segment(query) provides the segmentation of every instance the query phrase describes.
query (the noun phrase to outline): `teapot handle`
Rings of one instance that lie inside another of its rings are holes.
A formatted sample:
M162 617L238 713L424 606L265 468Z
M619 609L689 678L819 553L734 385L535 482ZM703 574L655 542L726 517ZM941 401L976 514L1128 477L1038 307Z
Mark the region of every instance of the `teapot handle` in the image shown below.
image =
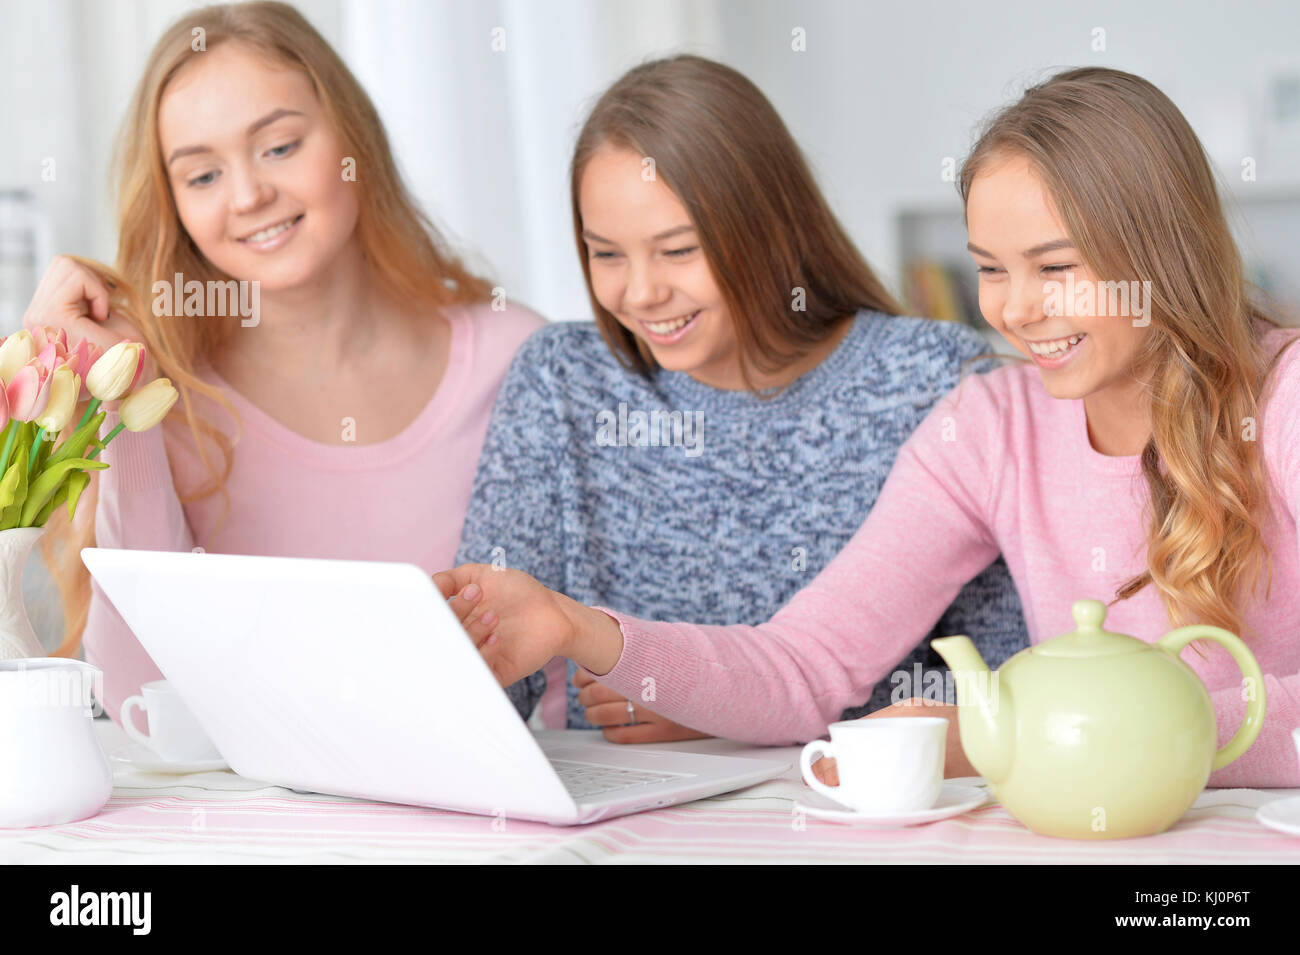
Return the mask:
M1241 639L1227 630L1209 625L1200 624L1181 627L1169 632L1155 642L1159 646L1176 657L1188 643L1196 639L1209 639L1220 644L1232 655L1243 676L1243 684L1252 681L1257 690L1247 701L1246 710L1240 727L1232 739L1216 752L1211 771L1222 768L1240 757L1254 742L1262 728L1266 706L1265 684L1262 672L1254 656Z

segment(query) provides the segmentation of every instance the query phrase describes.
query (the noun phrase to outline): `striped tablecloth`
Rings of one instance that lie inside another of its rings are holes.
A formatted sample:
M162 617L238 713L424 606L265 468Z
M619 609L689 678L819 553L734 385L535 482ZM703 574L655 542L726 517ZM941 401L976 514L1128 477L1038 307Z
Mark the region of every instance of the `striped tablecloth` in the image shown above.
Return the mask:
M581 827L566 828L293 791L224 772L172 776L116 767L115 790L104 810L93 818L64 826L0 831L0 863L349 863L353 862L732 863L1127 863L1300 863L1300 839L1269 830L1255 822L1254 811L1266 802L1300 794L1298 790L1207 790L1179 823L1164 834L1140 839L1089 842L1052 839L1032 834L995 803L943 822L896 830L866 830L818 820L795 811L795 802L807 793L794 768L783 777L741 791ZM670 745L687 751L797 757L798 748L753 750L716 739ZM96 723L107 751L121 744L121 729L105 719ZM600 740L598 733L584 733L583 741Z

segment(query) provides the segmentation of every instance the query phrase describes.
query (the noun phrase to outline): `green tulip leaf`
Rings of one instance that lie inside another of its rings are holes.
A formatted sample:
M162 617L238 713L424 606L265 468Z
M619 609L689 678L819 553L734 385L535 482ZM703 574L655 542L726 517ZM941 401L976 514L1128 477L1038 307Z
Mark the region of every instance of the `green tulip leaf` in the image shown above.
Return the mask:
M54 447L54 440L47 435L38 450L36 459L33 465L33 472L38 473L43 469Z
M0 510L0 530L18 527L28 490L28 478L25 461L20 458L12 462L0 482L0 503L4 503Z
M30 422L21 422L16 433L10 461L21 461L26 466L34 436L34 430Z
M57 490L64 477L73 469L102 470L108 467L108 463L81 458L68 458L48 467L32 484L23 507L20 526L32 526L31 521Z
M6 507L14 503L21 475L25 474L25 469L20 467L18 462L14 462L9 467L0 481L0 508Z
M48 470L55 465L64 461L73 456L79 457L86 453L92 443L99 445L98 432L106 416L106 412L99 412L76 430L55 450L51 452L45 463L45 469Z
M36 515L32 522L31 526L36 527L44 526L53 512L63 501L67 496L69 489L69 483L66 479ZM86 472L73 472L77 474Z
M70 523L75 516L75 511L79 498L90 482L91 475L84 471L76 471L70 475L66 484L67 490L66 499L68 516Z

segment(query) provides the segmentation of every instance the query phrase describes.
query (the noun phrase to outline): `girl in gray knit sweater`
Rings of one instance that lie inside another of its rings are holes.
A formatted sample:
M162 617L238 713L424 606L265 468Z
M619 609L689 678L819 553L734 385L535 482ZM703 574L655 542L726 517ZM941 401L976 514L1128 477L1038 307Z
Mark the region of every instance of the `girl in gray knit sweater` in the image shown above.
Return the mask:
M760 91L736 71L700 57L680 56L637 66L599 99L578 138L570 173L575 236L596 322L555 324L536 331L518 352L496 400L456 561L518 568L582 603L610 606L643 618L716 624L764 622L814 577L849 540L872 506L900 447L937 399L955 386L965 364L987 350L979 334L956 323L905 317L834 218L784 123ZM1028 644L1019 599L1001 557L962 590L930 635L969 634L992 667ZM630 702L562 660L550 675L564 680L561 724L573 728L604 727L607 739L651 743L701 735L654 714L652 693ZM845 714L846 719L925 692L924 674L943 667L925 641L878 686L861 687L862 706ZM522 716L530 715L547 686L545 670L507 689Z

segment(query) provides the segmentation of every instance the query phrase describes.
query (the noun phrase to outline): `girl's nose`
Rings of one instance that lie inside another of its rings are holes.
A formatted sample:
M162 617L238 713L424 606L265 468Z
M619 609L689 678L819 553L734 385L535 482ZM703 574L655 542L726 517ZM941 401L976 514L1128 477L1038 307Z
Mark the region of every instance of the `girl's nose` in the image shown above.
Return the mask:
M274 199L274 189L266 183L251 169L235 169L230 172L233 186L232 195L232 211L242 214L256 209Z
M1046 314L1046 296L1044 290L1030 281L1020 282L1012 281L1003 308L1003 321L1009 326L1020 326L1041 320Z
M651 267L634 263L629 263L628 280L624 295L627 305L637 308L643 308L655 305L664 300L665 287L660 283L655 270Z

